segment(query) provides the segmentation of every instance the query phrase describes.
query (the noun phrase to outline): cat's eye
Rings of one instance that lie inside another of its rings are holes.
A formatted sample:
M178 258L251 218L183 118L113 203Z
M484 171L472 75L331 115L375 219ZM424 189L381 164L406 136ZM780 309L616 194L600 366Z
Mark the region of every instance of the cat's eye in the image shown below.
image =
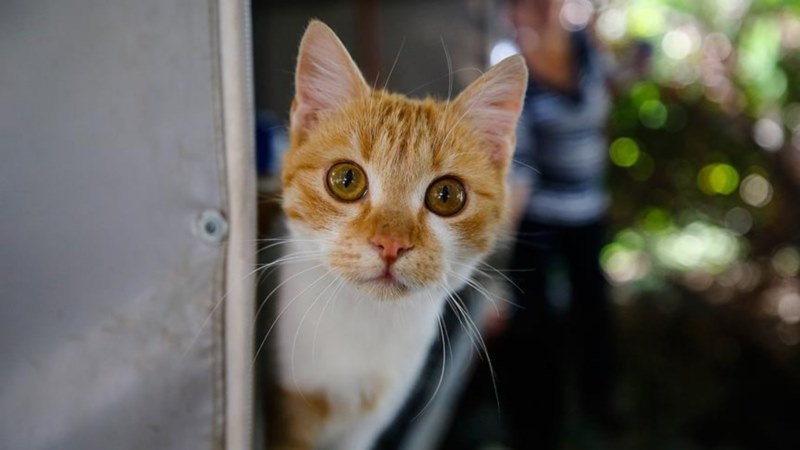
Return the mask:
M361 199L367 190L367 180L366 175L362 169L356 164L352 162L341 162L334 165L329 169L326 179L329 192L336 198L342 201L351 202Z
M425 198L426 207L435 214L445 217L453 216L461 211L466 203L467 196L465 187L459 180L453 177L448 176L437 179L428 187Z

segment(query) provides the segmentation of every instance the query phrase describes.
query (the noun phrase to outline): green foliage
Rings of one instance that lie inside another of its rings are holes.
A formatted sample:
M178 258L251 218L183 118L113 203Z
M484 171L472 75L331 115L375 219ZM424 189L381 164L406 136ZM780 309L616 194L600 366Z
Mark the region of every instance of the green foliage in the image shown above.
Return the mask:
M777 247L796 245L796 226L786 226L787 218L797 216L796 185L789 181L791 168L782 161L785 154L799 151L800 137L800 0L785 1L773 0L634 0L613 2L599 11L597 31L616 55L621 72L627 73L617 82L615 101L609 123L611 172L609 182L613 196L612 219L619 232L600 257L610 279L622 283L644 282L676 272L702 272L717 276L739 263L771 258ZM644 42L653 50L648 70L633 73Z

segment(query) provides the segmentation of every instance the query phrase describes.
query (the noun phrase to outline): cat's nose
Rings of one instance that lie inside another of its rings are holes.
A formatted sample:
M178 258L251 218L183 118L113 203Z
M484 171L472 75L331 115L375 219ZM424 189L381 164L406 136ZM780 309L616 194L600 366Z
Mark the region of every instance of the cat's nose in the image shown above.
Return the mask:
M378 250L383 260L390 265L395 261L403 254L414 247L406 240L401 238L383 235L377 235L370 240L371 244Z

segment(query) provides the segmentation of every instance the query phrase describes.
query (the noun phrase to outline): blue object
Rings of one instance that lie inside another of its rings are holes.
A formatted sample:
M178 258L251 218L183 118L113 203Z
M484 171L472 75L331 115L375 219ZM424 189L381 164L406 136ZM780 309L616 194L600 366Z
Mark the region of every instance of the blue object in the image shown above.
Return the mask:
M288 140L286 127L282 121L273 113L269 111L262 111L257 113L256 122L256 164L258 177L271 176L279 175L282 156L288 146Z

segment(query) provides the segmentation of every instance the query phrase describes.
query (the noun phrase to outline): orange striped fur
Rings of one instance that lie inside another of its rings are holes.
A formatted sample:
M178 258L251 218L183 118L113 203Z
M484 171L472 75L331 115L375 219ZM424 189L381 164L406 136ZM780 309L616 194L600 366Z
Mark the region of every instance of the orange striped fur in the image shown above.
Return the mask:
M506 180L514 144L514 131L521 108L528 73L520 56L509 58L488 71L454 100L416 99L369 87L333 32L320 22L311 22L301 44L296 73L296 89L291 116L290 147L283 160L283 206L294 236L322 244L308 244L321 252L322 278L332 273L376 303L426 302L443 305L443 288L454 289L465 283L449 275L456 272L466 279L477 261L492 249L506 216ZM316 436L324 434L325 422L353 414L359 417L377 413L384 423L400 405L413 380L434 335L440 307L425 306L419 329L397 330L394 335L380 335L398 324L381 325L380 321L392 318L348 317L340 328L322 326L329 333L324 352L341 352L339 360L355 361L352 376L338 386L321 368L320 375L294 372L297 340L311 339L300 334L317 299L298 299L309 305L287 313L294 322L284 332L291 369L284 368L284 379L293 381L280 387L285 414L271 440L274 448L314 448ZM359 200L346 202L336 199L326 184L329 168L345 160L362 167L367 180L367 191ZM466 205L453 216L438 216L426 206L426 189L437 179L447 176L459 180L466 190ZM390 264L397 283L376 282L384 267L374 243L383 238L402 244L404 252ZM366 348L375 335L407 358L408 369L385 354L346 354L351 348L362 345ZM359 392L355 410L337 410L344 392ZM363 339L356 334L357 325L365 330ZM356 444L348 443L336 445L367 445L368 437ZM380 372L388 366L394 367L392 374ZM382 361L373 367L364 361ZM363 379L354 391L351 383ZM313 399L304 405L302 397Z

